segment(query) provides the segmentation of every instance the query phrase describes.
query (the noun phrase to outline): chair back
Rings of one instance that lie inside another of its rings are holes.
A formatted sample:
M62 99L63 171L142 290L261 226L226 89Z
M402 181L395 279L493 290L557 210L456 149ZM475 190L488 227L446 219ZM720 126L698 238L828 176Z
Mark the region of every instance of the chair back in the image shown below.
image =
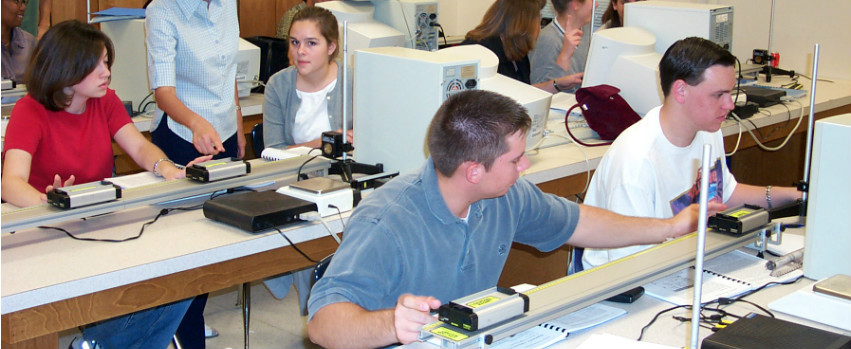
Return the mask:
M253 127L251 131L252 145L255 154L259 159L264 148L265 148L263 136L263 122L257 124Z
M332 258L334 254L332 253L318 262L314 268L313 273L313 281L314 285L319 279L321 279L330 263Z

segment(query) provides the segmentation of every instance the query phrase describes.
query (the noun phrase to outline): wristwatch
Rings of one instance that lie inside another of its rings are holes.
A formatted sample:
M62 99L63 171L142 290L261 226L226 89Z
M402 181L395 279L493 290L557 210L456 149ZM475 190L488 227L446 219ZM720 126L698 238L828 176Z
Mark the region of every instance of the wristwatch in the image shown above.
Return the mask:
M552 79L554 80L552 81L554 89L558 92L561 92L562 91L557 84L556 79Z

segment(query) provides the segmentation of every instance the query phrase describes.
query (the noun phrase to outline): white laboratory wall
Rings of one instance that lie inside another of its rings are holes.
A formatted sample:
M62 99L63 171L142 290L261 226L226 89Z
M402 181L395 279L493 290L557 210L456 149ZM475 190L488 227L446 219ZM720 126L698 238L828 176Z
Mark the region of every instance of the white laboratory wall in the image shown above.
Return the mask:
M780 53L780 68L794 70L807 75L811 75L814 43L820 44L819 77L847 80L851 80L851 64L848 63L851 58L851 31L847 28L851 20L851 1L841 0L797 1L793 0L774 0L775 8L772 50ZM742 60L752 57L752 52L754 48L768 49L772 0L708 0L698 1L678 0L692 2L732 5L734 9L734 24L733 53Z
M443 27L445 34L450 41L454 40L462 41L467 32L472 29L480 23L484 14L487 10L496 0L438 0L438 19Z

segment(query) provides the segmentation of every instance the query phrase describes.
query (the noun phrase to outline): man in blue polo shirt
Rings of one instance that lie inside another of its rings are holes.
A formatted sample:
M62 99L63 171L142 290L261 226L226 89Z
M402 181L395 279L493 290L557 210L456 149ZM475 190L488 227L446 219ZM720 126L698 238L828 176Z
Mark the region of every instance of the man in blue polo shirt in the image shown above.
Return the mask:
M322 279L314 286L308 306L310 314L308 332L312 341L327 348L369 348L416 341L421 326L436 320L428 313L445 302L495 286L506 261L512 242L530 245L542 251L551 251L565 243L586 247L616 247L650 242L656 243L694 231L698 215L696 205L667 220L626 217L601 209L577 204L551 194L544 194L534 185L518 176L530 166L525 154L525 134L531 122L525 109L509 98L492 92L475 90L456 94L447 99L435 115L427 134L430 157L420 171L396 178L362 201L349 220L344 239ZM710 211L722 210L724 205L712 205Z

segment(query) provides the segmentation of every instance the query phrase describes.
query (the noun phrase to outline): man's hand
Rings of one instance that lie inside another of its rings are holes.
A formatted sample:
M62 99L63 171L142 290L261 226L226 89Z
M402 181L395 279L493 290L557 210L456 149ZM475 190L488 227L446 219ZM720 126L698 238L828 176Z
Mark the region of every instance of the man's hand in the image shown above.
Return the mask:
M673 226L673 231L675 235L670 238L678 237L696 231L698 226L699 210L699 204L692 204L684 209L675 216L670 219ZM709 202L707 205L707 218L727 208L723 203Z
M342 129L337 129L336 132L338 132L342 134L345 134L347 138L346 141L348 143L353 143L353 130L346 130L344 133ZM320 138L320 145L321 143L321 136Z
M207 120L199 116L198 118L195 118L190 128L193 134L193 145L199 153L209 155L214 155L224 151L224 148L220 138L217 132ZM243 146L245 141L243 137Z
M408 344L418 340L421 327L432 322L436 321L436 318L430 315L431 310L440 307L441 303L439 300L433 297L416 296L409 294L403 294L397 301L394 313L394 327L398 341L403 344Z

